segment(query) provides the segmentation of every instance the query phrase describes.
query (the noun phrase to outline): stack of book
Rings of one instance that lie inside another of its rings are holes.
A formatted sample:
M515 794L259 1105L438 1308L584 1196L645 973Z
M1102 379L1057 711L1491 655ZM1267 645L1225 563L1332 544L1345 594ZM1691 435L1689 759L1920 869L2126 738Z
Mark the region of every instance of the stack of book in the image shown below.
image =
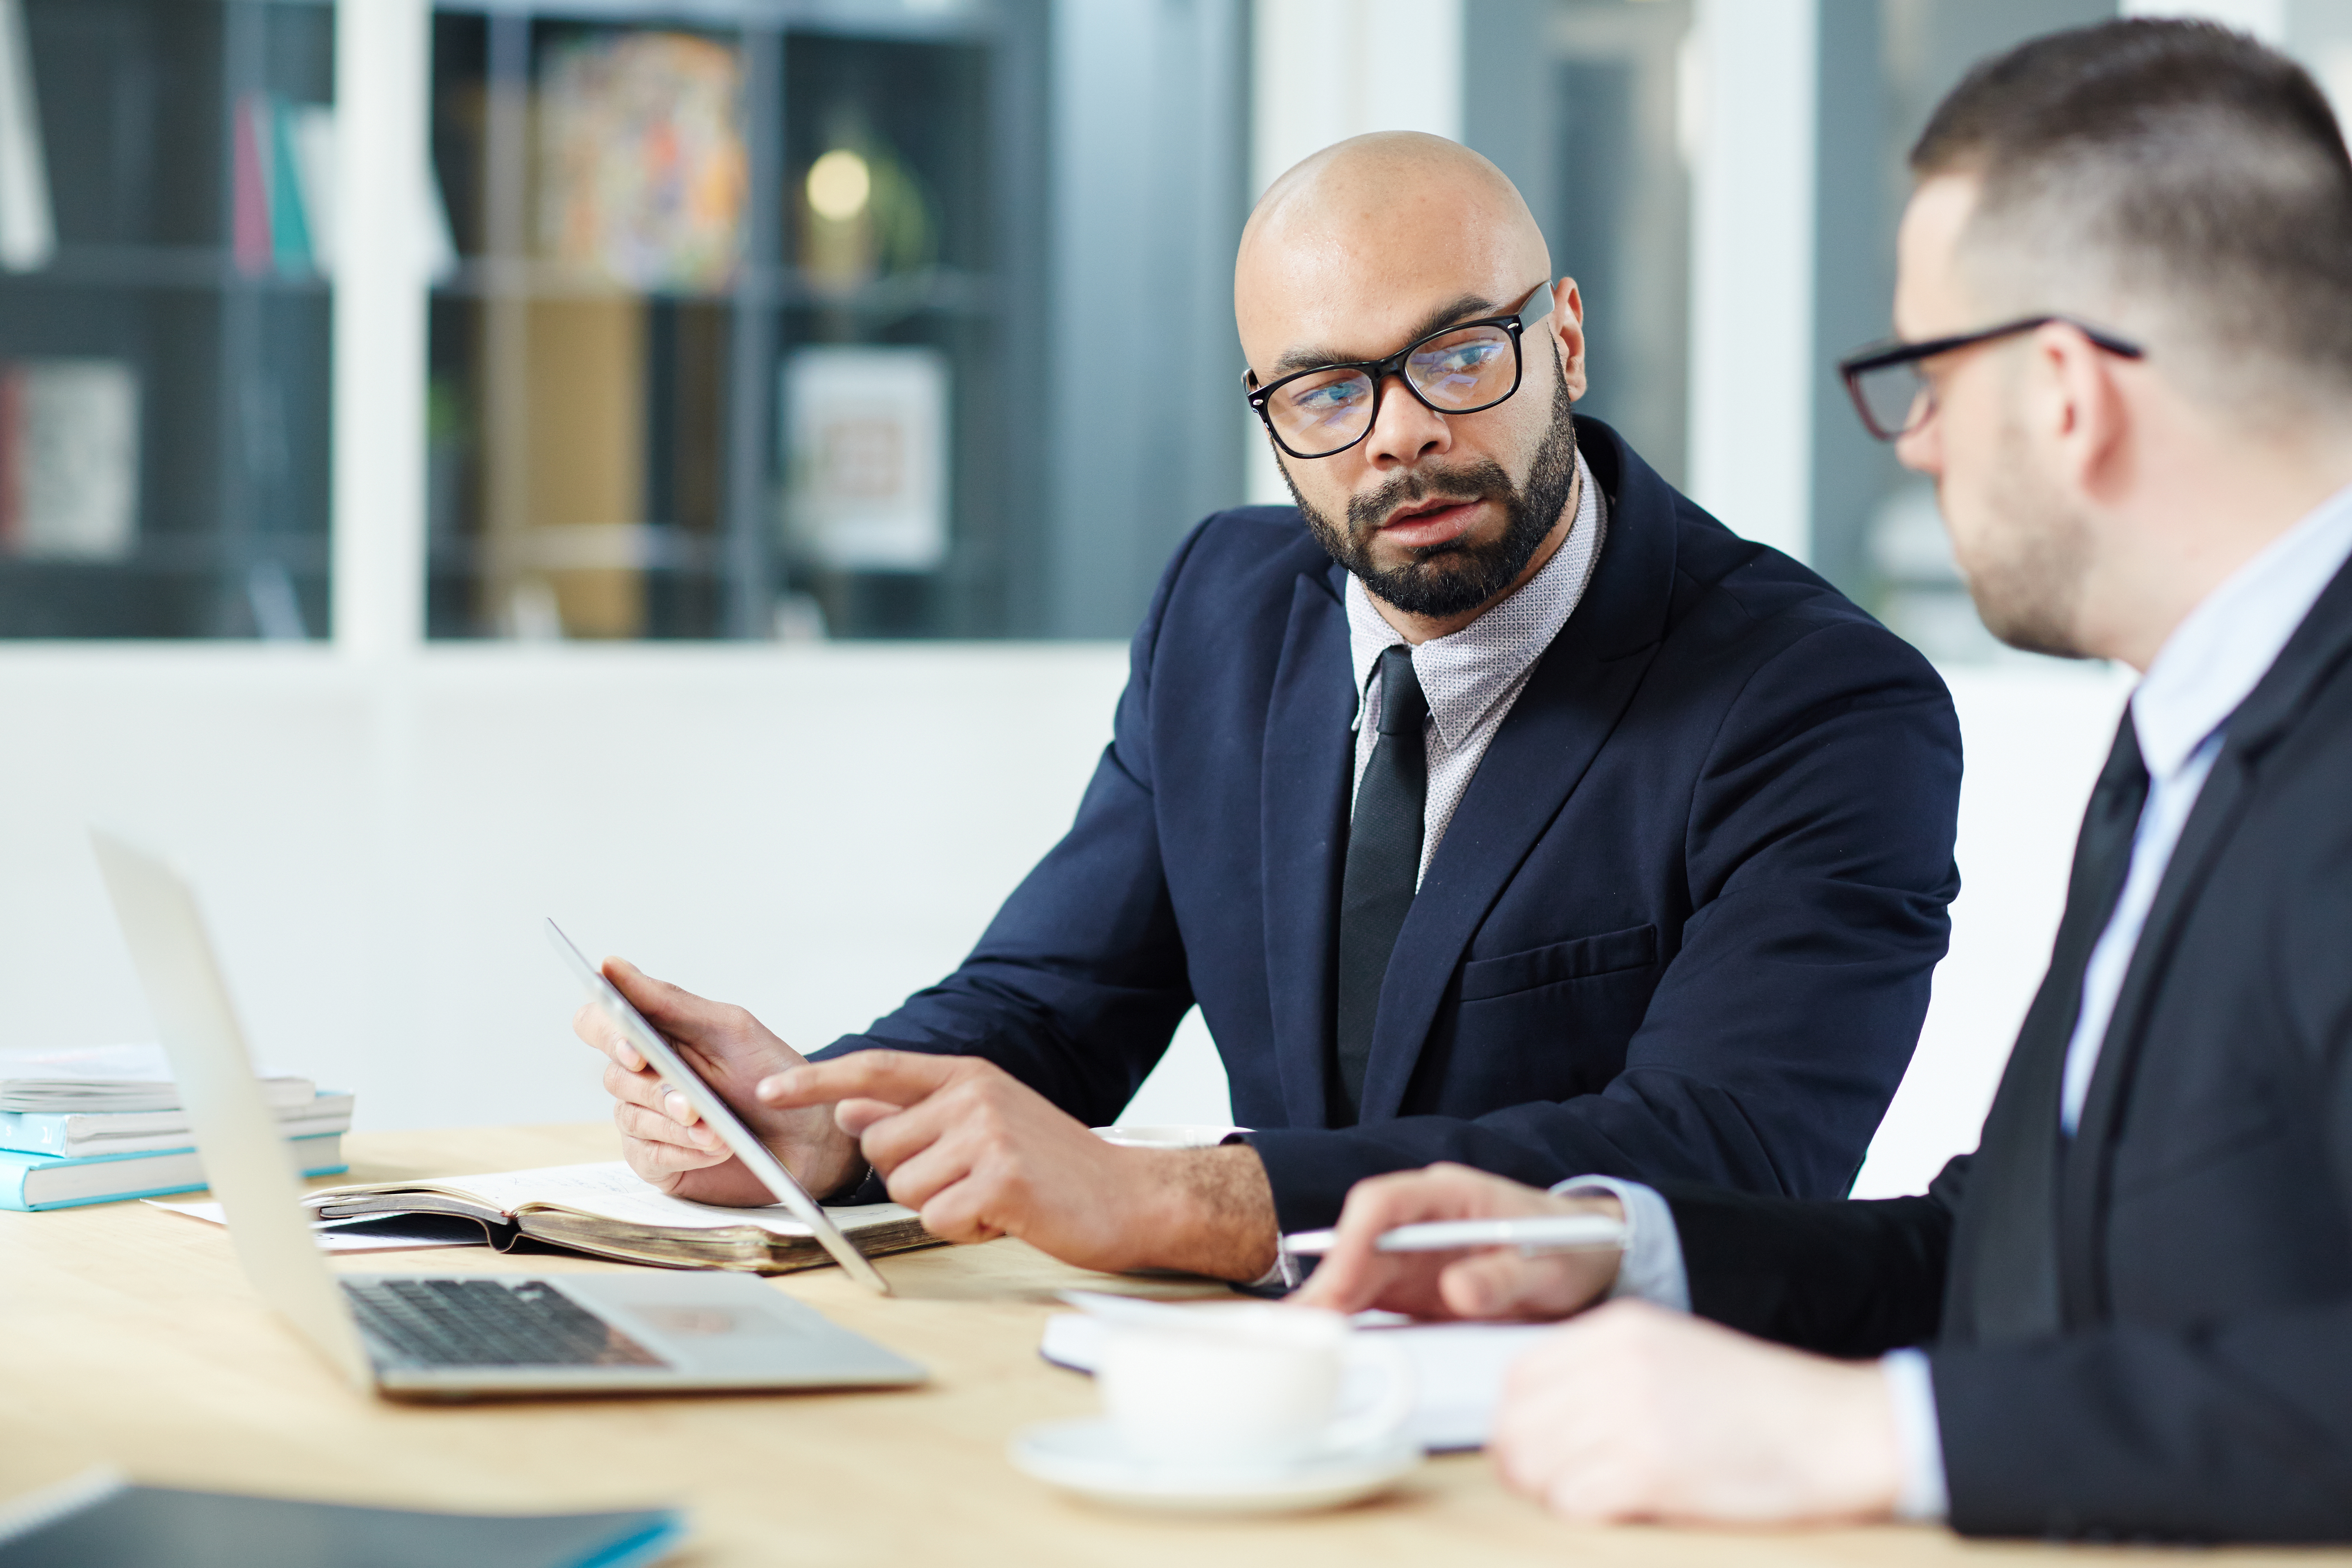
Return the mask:
M188 1121L162 1049L151 1045L0 1052L0 1209L46 1209L191 1191L206 1185ZM348 1093L322 1092L308 1079L272 1075L262 1081L297 1168L307 1176L345 1171L340 1137L350 1126L354 1098Z

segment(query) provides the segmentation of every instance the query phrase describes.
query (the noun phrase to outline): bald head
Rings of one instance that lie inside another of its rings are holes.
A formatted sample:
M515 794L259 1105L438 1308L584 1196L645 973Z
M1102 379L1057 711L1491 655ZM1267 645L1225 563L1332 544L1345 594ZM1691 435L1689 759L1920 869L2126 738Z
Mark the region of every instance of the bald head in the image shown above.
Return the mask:
M1580 300L1571 279L1551 279L1543 237L1514 185L1483 156L1437 136L1389 132L1340 142L1288 171L1262 195L1244 229L1235 271L1236 322L1276 459L1312 532L1410 640L1450 635L1528 580L1568 531L1578 468L1570 409L1585 389ZM1305 458L1273 435L1278 421L1295 431L1353 438ZM1333 367L1375 365L1435 339L1412 368L1376 377ZM1508 321L1516 380L1468 386L1506 366L1493 356Z
M1395 352L1395 333L1408 331L1431 310L1473 298L1497 310L1515 304L1549 274L1549 250L1522 197L1502 173L1479 154L1445 139L1419 132L1390 132L1355 137L1318 153L1279 177L1260 198L1244 228L1235 268L1235 311L1244 353L1263 379L1285 373L1276 367L1325 354L1349 358Z

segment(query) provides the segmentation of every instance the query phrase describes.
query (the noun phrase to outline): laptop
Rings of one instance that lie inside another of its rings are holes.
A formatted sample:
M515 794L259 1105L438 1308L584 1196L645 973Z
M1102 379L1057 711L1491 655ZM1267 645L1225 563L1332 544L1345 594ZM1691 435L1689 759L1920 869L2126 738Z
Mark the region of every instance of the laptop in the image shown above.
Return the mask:
M291 1162L257 1079L190 886L159 858L93 829L94 851L188 1112L204 1170L225 1212L239 1263L254 1289L353 1385L391 1397L433 1399L593 1394L893 1386L924 1382L924 1368L835 1324L754 1276L715 1272L604 1271L541 1276L335 1274L316 1247Z

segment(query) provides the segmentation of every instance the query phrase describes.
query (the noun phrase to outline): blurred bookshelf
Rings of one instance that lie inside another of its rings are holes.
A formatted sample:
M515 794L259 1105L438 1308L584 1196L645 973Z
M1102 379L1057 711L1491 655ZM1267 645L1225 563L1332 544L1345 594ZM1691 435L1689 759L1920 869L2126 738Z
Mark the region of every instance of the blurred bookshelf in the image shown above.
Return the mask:
M473 641L1126 636L1172 546L1201 515L1237 496L1247 423L1233 390L1230 259L1247 203L1247 0L1136 7L1034 0L0 0L0 640L212 639L321 642L364 659Z
M609 638L997 636L1024 631L1016 564L1034 549L1043 442L1045 7L1042 0L867 4L522 5L440 5L432 18L431 156L454 247L431 291L428 368L426 632L431 637Z
M332 195L334 9L310 0L0 0L0 637L324 637L329 635L331 312L326 212Z

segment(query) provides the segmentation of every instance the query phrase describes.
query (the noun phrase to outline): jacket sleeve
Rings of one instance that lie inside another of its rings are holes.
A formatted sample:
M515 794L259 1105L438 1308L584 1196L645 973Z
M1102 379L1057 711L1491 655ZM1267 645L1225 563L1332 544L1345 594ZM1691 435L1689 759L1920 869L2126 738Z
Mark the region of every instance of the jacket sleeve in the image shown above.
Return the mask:
M813 1054L816 1060L877 1047L990 1059L1090 1126L1112 1121L1156 1064L1194 1000L1158 847L1149 729L1152 658L1171 591L1200 535L1198 530L1176 552L1131 647L1129 680L1117 708L1113 733L1068 832L1016 888L959 969L858 1034L845 1037Z
M1754 670L1722 721L1691 789L1683 847L1689 905L1680 939L1627 1046L1622 1071L1601 1091L1565 1100L1528 1102L1475 1118L1413 1116L1342 1131L1263 1131L1251 1138L1267 1165L1286 1229L1329 1224L1354 1181L1449 1159L1541 1186L1580 1174L1701 1182L1756 1193L1832 1198L1845 1192L1910 1058L1949 929L1945 910L1958 884L1952 857L1960 765L1958 724L1945 687L1923 659L1875 625L1853 619L1812 629Z
M1846 1357L1870 1356L1933 1341L1940 1320L1952 1230L1973 1154L1952 1160L1923 1196L1863 1201L1808 1200L1759 1196L1679 1182L1658 1184L1673 1211L1694 1312L1750 1334L1818 1352Z

